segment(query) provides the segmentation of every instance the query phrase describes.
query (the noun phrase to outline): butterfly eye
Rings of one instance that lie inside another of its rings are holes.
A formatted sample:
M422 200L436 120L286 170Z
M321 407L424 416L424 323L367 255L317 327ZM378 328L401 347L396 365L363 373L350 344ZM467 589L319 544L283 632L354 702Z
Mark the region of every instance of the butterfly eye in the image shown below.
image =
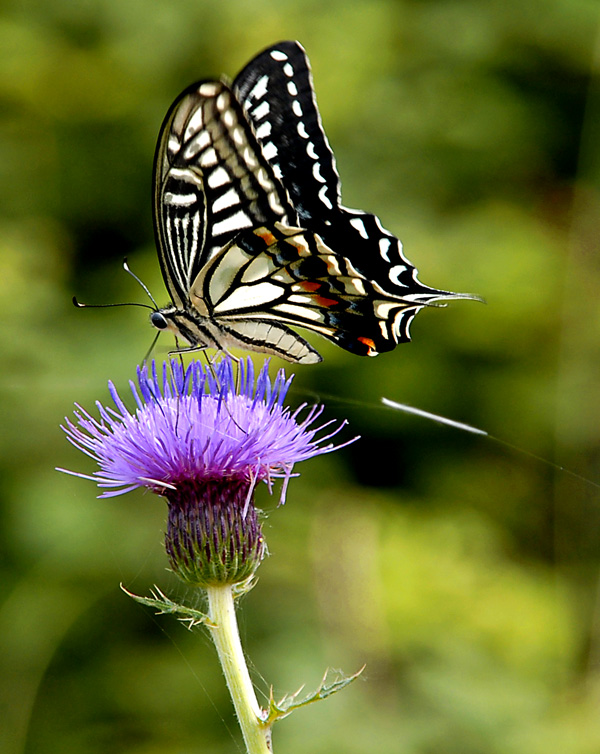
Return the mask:
M150 320L152 325L159 330L163 330L168 328L168 321L161 312L155 310L150 316Z

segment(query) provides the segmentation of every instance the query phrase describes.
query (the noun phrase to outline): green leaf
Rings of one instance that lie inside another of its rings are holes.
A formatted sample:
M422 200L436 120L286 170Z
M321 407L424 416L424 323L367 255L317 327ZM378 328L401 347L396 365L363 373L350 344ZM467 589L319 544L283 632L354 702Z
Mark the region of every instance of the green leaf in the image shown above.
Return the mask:
M268 716L264 724L268 726L287 716L297 709L327 698L350 684L360 676L366 666L364 664L357 672L350 676L346 676L339 670L327 669L318 688L314 692L299 700L298 697L305 686L300 687L295 693L286 695L279 701L274 700L272 686L270 693ZM333 680L329 679L334 676Z
M155 585L151 593L153 597L141 597L130 592L121 584L121 589L129 596L138 602L147 606L155 608L158 614L173 614L191 630L194 626L201 625L214 626L208 615L197 610L174 602L165 596L159 588Z

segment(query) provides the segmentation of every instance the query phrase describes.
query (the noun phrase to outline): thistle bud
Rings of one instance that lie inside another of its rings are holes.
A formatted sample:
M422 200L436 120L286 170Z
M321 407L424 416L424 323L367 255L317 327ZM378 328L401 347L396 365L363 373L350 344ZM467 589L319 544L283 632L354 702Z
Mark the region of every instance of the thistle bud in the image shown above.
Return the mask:
M226 584L238 584L252 578L264 555L265 547L257 510L254 505L252 485L245 481L232 481L222 480L200 484L186 483L166 495L169 508L165 546L172 569L178 576L191 585L203 587Z

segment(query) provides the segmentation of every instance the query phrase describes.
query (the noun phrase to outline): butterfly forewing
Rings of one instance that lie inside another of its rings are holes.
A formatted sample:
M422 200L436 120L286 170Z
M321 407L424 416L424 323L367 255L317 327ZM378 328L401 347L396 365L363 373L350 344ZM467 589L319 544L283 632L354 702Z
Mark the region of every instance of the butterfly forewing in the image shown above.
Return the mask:
M155 219L160 259L166 283L176 305L181 306L187 299L192 281L210 258L242 229L277 221L293 221L295 213L287 194L264 157L241 107L225 84L220 82L201 82L183 93L173 106L163 125L155 162Z
M280 43L258 55L238 74L233 84L233 89L254 129L260 143L291 197L301 222L315 221L320 224L331 220L340 203L340 184L333 153L323 129L316 102L308 59L301 45L290 41Z

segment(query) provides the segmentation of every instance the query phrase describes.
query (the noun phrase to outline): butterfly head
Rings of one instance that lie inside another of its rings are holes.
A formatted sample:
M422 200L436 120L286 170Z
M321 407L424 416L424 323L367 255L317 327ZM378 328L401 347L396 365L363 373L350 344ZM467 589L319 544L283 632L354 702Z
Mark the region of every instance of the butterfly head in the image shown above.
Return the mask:
M188 343L191 350L198 350L208 347L223 350L218 331L207 318L201 316L195 311L188 311L172 305L161 309L155 309L150 315L150 323L160 332L167 331L171 333L177 338L181 339Z

